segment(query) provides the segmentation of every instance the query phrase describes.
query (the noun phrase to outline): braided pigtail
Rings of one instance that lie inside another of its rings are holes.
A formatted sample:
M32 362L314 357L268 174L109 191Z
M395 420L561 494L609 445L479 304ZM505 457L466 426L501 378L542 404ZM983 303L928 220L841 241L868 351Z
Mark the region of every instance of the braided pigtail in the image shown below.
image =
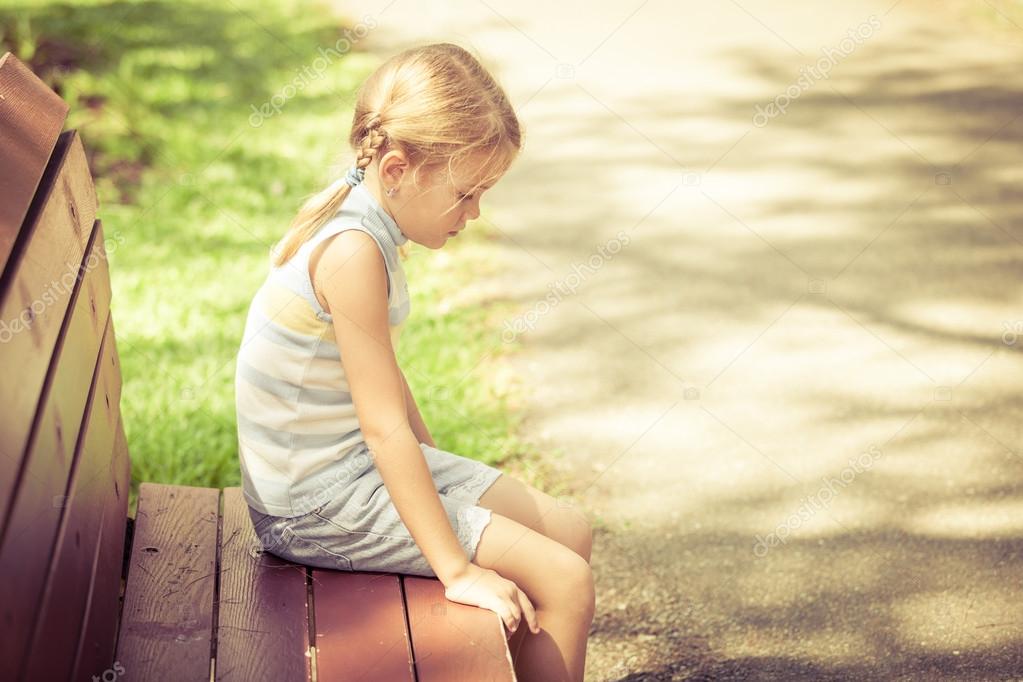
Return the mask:
M366 124L365 133L359 146L357 153L355 164L358 168L365 169L378 154L381 148L385 145L386 139L386 134L381 131L381 120L379 115L374 114Z
M325 221L337 213L352 188L344 176L335 180L326 188L308 199L297 214L286 236L275 246L272 258L274 265L279 267L288 261ZM372 161L386 142L386 137L380 129L381 117L374 113L365 124L361 143L358 146L355 166L360 169L365 169ZM407 256L407 251L399 250L403 258Z

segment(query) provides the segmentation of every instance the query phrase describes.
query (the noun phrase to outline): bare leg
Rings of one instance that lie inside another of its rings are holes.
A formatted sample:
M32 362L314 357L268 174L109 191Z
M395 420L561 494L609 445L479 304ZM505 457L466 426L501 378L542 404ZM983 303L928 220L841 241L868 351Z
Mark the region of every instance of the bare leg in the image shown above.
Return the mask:
M516 673L522 682L545 681L583 682L587 639L594 613L595 599L592 573L585 559L558 542L494 511L491 521L483 532L474 560L480 566L492 569L518 585L530 599L536 609L541 632L532 634L524 622L519 626L517 635L522 632L515 663Z
M565 545L589 562L592 549L592 529L588 520L581 511L509 475L505 474L498 478L479 500L478 504L513 520ZM527 633L528 628L520 628L507 640L513 661L517 661L521 644Z

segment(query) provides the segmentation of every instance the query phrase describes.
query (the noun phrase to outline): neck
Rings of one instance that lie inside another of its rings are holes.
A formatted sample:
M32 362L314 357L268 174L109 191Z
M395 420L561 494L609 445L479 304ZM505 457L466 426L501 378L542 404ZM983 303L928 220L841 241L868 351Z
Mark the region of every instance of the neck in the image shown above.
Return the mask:
M370 194L376 201L379 206L397 223L395 216L398 207L393 204L392 200L383 192L378 179L375 174L367 173L364 179L361 183Z
M394 204L386 198L386 193L380 191L380 186L376 178L371 178L368 173L361 183L355 186L352 191L365 192L369 199L377 205L372 209L378 213L384 213L379 218L386 223L391 223L385 225L391 239L398 247L409 239L401 230L395 217L396 212Z

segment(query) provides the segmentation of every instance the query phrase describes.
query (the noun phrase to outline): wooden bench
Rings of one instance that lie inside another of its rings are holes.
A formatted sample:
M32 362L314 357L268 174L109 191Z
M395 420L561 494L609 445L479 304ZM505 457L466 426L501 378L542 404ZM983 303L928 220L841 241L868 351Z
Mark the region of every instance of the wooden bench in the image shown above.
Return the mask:
M135 519L127 518L131 465L120 411L121 377L113 321L110 314L111 291L103 227L81 137L76 130L62 131L69 107L10 52L0 59L0 347L3 358L0 429L0 680L419 680L515 680L503 626L495 612L446 601L440 581L413 576L309 569L261 552L239 488L218 489L141 483Z

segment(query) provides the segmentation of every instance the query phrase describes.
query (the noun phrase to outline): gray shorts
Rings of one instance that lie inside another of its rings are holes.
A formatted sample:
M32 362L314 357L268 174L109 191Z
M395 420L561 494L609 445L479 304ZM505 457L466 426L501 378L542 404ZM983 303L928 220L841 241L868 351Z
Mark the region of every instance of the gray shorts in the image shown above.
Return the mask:
M433 577L437 576L400 518L377 468L374 463L324 504L303 515L290 518L268 515L248 508L262 550L298 564L338 570L388 572ZM489 465L420 443L427 464L450 522L468 560L473 560L483 530L491 519L491 510L477 506L478 500L503 472Z

